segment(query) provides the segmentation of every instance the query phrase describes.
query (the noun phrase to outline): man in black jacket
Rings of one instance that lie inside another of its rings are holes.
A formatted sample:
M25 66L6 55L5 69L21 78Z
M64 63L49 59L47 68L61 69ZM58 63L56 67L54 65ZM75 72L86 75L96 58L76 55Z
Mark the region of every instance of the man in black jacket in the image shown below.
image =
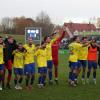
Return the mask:
M7 84L6 83L7 88L11 89L10 88L10 82L12 74L12 67L13 59L13 55L12 54L13 50L15 50L17 46L16 43L16 41L12 38L14 37L10 36L9 37L5 39L4 43L5 43L4 55L5 67L5 71L6 73L6 68L8 71ZM5 74L4 75L4 81L5 79ZM4 83L5 85L5 80Z

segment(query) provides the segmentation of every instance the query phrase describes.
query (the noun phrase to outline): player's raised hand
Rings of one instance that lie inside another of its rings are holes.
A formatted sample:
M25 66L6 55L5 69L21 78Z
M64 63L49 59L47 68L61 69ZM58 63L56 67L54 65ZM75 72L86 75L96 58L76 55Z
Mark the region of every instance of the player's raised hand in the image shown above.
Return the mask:
M99 49L100 47L100 45L96 43L95 44Z
M70 36L68 37L73 38L73 35L70 31L66 26L63 26L63 30L67 36Z
M67 26L64 26L62 27L63 31L67 32L66 27Z

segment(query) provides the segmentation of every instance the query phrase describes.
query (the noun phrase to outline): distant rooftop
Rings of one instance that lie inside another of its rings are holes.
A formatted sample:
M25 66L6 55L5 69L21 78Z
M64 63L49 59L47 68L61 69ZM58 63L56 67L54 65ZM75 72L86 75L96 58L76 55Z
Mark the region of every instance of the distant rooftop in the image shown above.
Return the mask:
M74 23L70 22L72 23L64 23L64 25L71 31L69 32L73 32L72 33L76 31L80 32L87 31L95 31L96 29L95 25L94 24L86 23L88 24L84 23Z

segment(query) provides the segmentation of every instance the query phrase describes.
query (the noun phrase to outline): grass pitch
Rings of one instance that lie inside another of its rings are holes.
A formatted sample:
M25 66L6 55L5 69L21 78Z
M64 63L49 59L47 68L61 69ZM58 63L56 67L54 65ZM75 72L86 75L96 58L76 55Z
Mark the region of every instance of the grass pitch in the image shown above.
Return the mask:
M10 90L6 89L2 91L0 91L0 100L100 100L100 69L97 70L97 85L94 85L92 82L92 78L90 80L90 84L82 85L81 80L81 75L80 73L79 81L79 85L76 87L70 87L66 81L67 81L68 77L68 54L64 55L60 54L59 57L59 85L56 85L55 83L51 86L48 85L48 83L47 84L45 88L43 89L39 89L37 85L37 79L38 75L36 73L36 78L35 82L33 86L33 90L32 91L28 91L24 89L20 91L19 90L15 90L14 87L14 83L12 78L12 89ZM24 43L24 36L14 36L17 40ZM23 81L23 86L25 86L25 81ZM92 73L91 76L92 77ZM48 82L48 80L46 81Z

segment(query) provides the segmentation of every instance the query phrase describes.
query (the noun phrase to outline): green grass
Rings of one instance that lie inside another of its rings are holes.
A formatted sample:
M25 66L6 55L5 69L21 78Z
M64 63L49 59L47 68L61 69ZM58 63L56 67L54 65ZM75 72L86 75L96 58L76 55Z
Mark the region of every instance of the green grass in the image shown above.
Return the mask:
M13 36L14 38L15 39L19 41L17 42L21 42L24 43L25 42L24 35L18 35L6 34L0 34L0 36L4 37L5 38L7 36Z
M59 83L58 87L55 83L53 86L49 86L47 83L47 86L43 89L39 89L37 86L37 79L36 77L35 84L33 85L33 89L32 91L28 91L24 89L22 91L18 91L14 89L14 85L12 81L12 89L10 90L5 89L4 91L0 91L0 100L100 100L100 72L98 68L97 73L97 85L94 85L92 82L92 78L91 81L90 85L86 84L87 85L82 85L80 79L79 80L79 85L76 87L70 87L66 81L68 77L68 54L66 55L59 55ZM18 36L18 41L20 38L20 40L23 38L19 37ZM24 81L23 84L25 87ZM36 76L37 78L37 74ZM81 75L80 76L81 78Z

